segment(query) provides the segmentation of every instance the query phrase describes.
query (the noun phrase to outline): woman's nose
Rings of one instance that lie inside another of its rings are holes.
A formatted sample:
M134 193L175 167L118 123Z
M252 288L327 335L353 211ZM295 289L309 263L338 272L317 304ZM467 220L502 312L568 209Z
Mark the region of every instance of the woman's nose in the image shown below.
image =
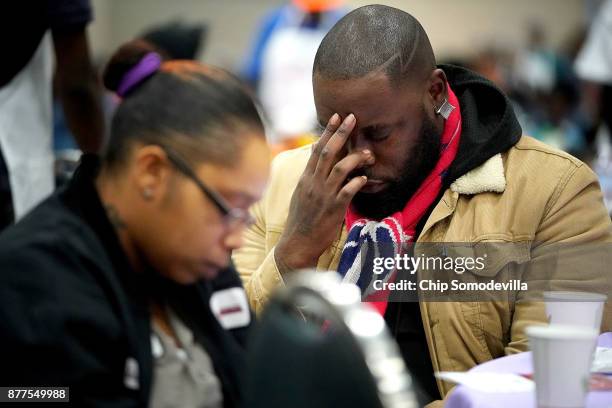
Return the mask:
M231 251L239 248L243 245L244 241L244 237L245 227L243 226L238 226L231 229L228 233L224 238L224 246Z

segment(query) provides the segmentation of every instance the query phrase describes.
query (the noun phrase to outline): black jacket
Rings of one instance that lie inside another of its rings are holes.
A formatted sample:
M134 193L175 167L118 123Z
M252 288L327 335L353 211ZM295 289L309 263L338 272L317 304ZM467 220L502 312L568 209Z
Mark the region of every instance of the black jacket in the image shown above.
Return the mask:
M154 272L136 273L131 268L103 208L93 183L98 167L98 160L92 156L85 156L72 181L45 201L18 223L0 234L0 386L69 386L71 405L103 407L143 407L148 405L152 380L151 329L149 303L152 296L162 296L193 332L196 339L209 353L223 388L225 407L238 406L241 398L239 373L243 371L243 345L248 327L239 329L232 333L223 329L209 308L209 299L215 290L241 286L240 279L233 269L222 272L216 281L183 286L161 278Z

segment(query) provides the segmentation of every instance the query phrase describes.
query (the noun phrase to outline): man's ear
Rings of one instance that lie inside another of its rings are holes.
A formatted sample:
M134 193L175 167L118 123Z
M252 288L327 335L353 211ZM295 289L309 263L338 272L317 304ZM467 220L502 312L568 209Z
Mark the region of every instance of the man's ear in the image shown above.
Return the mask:
M443 104L444 100L448 98L447 87L447 79L445 74L442 69L437 68L432 71L428 81L428 96L430 105L434 111Z
M165 197L168 187L171 174L171 165L164 151L160 146L152 145L146 145L136 149L134 156L134 171L136 187L140 196L146 201L157 201Z

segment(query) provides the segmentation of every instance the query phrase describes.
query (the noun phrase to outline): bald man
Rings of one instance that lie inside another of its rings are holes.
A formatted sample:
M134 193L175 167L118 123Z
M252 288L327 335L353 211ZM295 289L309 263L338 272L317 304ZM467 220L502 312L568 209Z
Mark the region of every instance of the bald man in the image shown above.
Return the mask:
M500 241L515 244L500 264L486 265L483 274L493 276L499 271L507 271L535 256L536 245L565 242L595 243L612 241L611 225L595 175L580 160L523 135L508 98L489 81L464 68L437 65L427 34L414 17L398 9L378 5L358 8L339 21L322 41L313 67L313 86L318 119L324 129L317 144L284 153L276 158L266 197L252 209L257 223L245 233L245 246L234 254L234 261L242 276L253 307L259 312L269 297L295 269L310 268L338 270L346 281L358 284L366 301L370 301L384 316L419 389L421 404L445 398L452 385L434 379L433 371L465 371L488 360L528 349L524 327L546 320L541 302L516 302L521 288L496 301L394 302L371 290L374 278L394 279L393 270L374 271L361 251L364 244L376 247L376 253L394 258L406 243L431 243Z

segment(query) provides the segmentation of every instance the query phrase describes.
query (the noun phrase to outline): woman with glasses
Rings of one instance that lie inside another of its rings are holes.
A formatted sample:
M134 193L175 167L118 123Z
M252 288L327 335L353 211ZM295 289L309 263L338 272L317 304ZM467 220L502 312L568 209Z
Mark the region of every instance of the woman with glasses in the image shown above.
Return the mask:
M73 180L0 236L0 386L69 387L69 400L76 406L222 407L240 405L240 381L243 348L237 333L248 328L252 319L239 279L229 263L230 252L241 245L242 231L252 221L247 208L260 198L269 174L269 154L259 113L248 92L234 77L221 70L189 61L163 61L146 42L131 42L120 49L112 58L104 74L105 86L122 98L114 117L109 141L102 157L84 156Z

